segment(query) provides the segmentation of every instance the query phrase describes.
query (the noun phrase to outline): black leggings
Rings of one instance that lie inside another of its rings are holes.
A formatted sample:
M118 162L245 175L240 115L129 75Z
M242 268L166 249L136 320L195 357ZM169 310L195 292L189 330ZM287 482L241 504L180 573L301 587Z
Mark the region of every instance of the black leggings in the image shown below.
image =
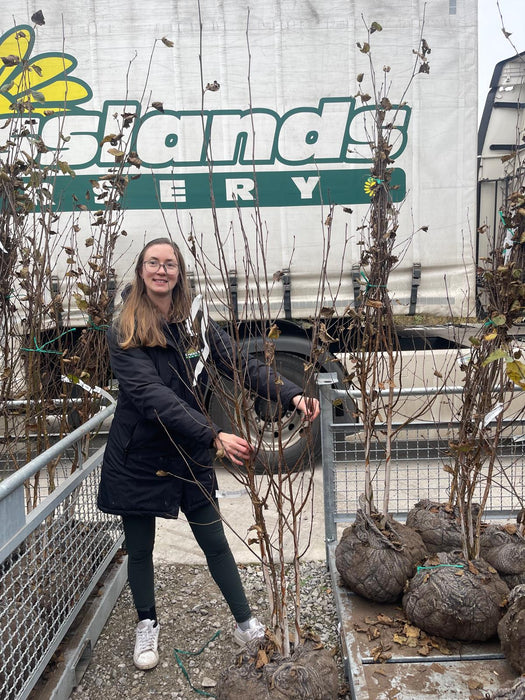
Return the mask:
M238 569L224 532L223 524L215 506L210 503L187 514L187 519L197 542L205 554L210 573L220 589L236 621L243 622L251 618L251 611L243 588ZM153 551L155 536L155 518L151 516L122 516L128 559L128 580L137 612L153 609L155 605L153 559Z

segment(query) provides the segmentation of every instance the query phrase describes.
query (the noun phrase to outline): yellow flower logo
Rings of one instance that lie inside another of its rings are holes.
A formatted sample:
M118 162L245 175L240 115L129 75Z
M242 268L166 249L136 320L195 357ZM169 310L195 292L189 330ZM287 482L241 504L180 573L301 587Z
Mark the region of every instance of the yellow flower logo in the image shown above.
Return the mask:
M364 189L365 193L371 197L374 195L376 186L378 184L376 179L374 178L368 178L365 183L364 185Z
M35 34L32 26L20 25L0 36L0 116L11 116L15 113L30 112L43 115L70 110L79 104L91 99L92 93L88 85L81 80L68 76L77 66L77 60L70 55L57 52L41 54L34 57L30 57L35 41Z

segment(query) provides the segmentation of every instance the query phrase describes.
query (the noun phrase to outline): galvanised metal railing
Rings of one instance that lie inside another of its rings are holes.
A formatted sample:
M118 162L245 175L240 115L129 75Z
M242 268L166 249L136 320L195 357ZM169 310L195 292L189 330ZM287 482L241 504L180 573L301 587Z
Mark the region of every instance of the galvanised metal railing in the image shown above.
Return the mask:
M351 524L359 507L359 496L364 493L365 483L363 425L358 422L338 423L334 416L334 406L358 397L358 393L333 388L337 377L322 373L319 378L321 409L321 432L324 478L325 529L327 550L336 543L338 525ZM426 499L441 502L447 499L453 476L447 468L451 461L449 441L454 435L457 425L450 420L427 420L416 420L399 429L391 446L391 479L389 493L389 514L398 519L404 520L408 512L419 500ZM525 505L525 422L521 420L507 420L504 425L485 514L487 520L503 518L517 514ZM384 492L384 475L386 460L384 433L377 425L376 436L371 445L370 462L376 507L381 508ZM430 396L438 389L422 388L403 389L401 393L417 402L418 397ZM462 387L449 387L438 390L441 396L462 394ZM481 482L476 495L480 499L483 486Z
M78 459L81 442L113 414L115 406L109 405L86 423L0 483L0 647L2 654L0 669L0 699L5 700L23 700L28 697L59 645L123 542L123 535L120 520L97 510L96 500L103 447L84 461ZM35 476L45 483L47 466L59 459L62 474L67 472L68 460L77 467L74 472L58 481L57 487L49 493L41 488L42 498L35 508L27 513L24 491Z

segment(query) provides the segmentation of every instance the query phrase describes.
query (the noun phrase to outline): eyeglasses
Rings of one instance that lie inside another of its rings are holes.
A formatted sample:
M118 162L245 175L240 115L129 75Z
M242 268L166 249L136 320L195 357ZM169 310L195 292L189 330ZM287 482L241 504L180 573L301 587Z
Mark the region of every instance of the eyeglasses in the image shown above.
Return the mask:
M158 271L162 266L164 269L166 274L174 274L178 270L179 266L177 263L170 261L163 263L155 259L151 259L143 262L143 265L148 271L153 273Z

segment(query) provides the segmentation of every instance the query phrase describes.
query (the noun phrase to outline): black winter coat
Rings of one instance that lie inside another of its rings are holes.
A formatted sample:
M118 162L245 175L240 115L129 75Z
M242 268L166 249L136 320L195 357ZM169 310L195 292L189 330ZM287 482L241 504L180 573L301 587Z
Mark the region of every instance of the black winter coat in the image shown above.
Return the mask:
M105 451L98 497L98 507L104 512L123 515L150 515L176 519L180 508L185 514L209 502L210 496L214 499L217 483L209 450L220 428L201 412L197 396L204 396L208 379L206 371L202 370L196 381L195 374L200 355L191 344L184 324L165 324L167 347L143 347L123 350L118 346L116 329L107 331L112 370L119 383L118 400ZM209 353L207 365L211 362L220 373L231 376L238 352L230 336L213 323L209 323L206 335ZM275 399L275 380L268 381L268 368L253 357L243 358L245 383L247 388L267 398ZM279 393L283 406L287 407L293 397L301 393L300 387L282 377Z

